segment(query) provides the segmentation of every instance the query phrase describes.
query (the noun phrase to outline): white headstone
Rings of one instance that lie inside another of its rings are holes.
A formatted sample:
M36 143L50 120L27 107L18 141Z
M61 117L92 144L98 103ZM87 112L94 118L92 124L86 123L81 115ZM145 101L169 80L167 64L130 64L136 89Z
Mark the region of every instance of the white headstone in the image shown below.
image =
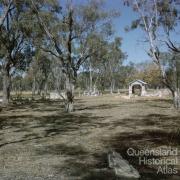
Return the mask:
M63 92L60 94L55 92L51 92L50 95L50 99L54 100L59 99L63 99L63 96L65 99L65 93Z

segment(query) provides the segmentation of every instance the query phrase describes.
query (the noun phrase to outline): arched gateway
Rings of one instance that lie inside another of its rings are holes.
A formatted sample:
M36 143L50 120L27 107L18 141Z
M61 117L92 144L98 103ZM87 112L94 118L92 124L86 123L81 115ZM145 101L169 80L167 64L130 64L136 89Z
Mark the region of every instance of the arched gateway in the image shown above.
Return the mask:
M137 91L138 93L138 95L142 96L146 95L146 87L147 83L141 80L135 80L129 83L129 94L130 98L134 93L135 95Z

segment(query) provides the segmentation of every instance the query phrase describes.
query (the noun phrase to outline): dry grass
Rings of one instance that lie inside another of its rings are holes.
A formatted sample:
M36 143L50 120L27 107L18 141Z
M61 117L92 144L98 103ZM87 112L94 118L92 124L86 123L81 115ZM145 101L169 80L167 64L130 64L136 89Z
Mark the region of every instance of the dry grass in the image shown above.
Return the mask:
M57 101L40 101L24 102L19 105L15 104L1 111L0 116L0 180L42 180L40 179L52 180L97 179L110 180L115 179L113 172L108 169L107 160L107 153L109 149L114 149L120 153L134 165L141 173L143 179L154 179L157 177L155 167L149 167L139 166L136 158L128 157L126 152L129 147L133 147L137 149L148 148L156 148L160 146L168 146L180 148L180 135L178 130L180 127L180 112L173 109L169 99L146 98L127 99L123 99L118 96L105 95L97 97L83 97L76 100L76 111L70 114L64 113L62 103ZM174 176L158 176L158 179L180 179L180 174ZM179 171L180 172L180 167L178 164Z

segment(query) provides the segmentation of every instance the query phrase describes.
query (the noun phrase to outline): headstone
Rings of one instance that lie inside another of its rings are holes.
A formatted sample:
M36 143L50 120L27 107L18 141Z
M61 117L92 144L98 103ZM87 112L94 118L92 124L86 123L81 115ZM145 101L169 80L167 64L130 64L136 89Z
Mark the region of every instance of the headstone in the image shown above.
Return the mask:
M83 94L85 96L99 96L100 95L99 91L84 91Z
M110 168L114 169L115 173L115 175L119 178L134 179L138 179L140 178L140 174L139 173L133 166L128 163L128 161L124 160L120 154L114 151L110 151L112 152L109 152L108 156L108 160L109 166Z
M159 97L162 97L162 91L159 91L158 94Z
M65 93L64 92L59 95L59 93L53 92L51 92L50 95L50 99L54 100L59 99L63 99L63 96L65 99Z

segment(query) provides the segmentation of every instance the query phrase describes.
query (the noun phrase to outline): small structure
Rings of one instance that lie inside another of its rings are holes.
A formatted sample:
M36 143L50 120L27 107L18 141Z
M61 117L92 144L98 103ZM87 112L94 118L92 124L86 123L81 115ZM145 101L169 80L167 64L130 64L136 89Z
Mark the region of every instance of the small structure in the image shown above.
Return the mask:
M137 91L138 93L138 95L143 96L147 95L146 94L146 87L147 83L141 80L135 80L129 83L129 95L131 98L132 94L136 94Z

